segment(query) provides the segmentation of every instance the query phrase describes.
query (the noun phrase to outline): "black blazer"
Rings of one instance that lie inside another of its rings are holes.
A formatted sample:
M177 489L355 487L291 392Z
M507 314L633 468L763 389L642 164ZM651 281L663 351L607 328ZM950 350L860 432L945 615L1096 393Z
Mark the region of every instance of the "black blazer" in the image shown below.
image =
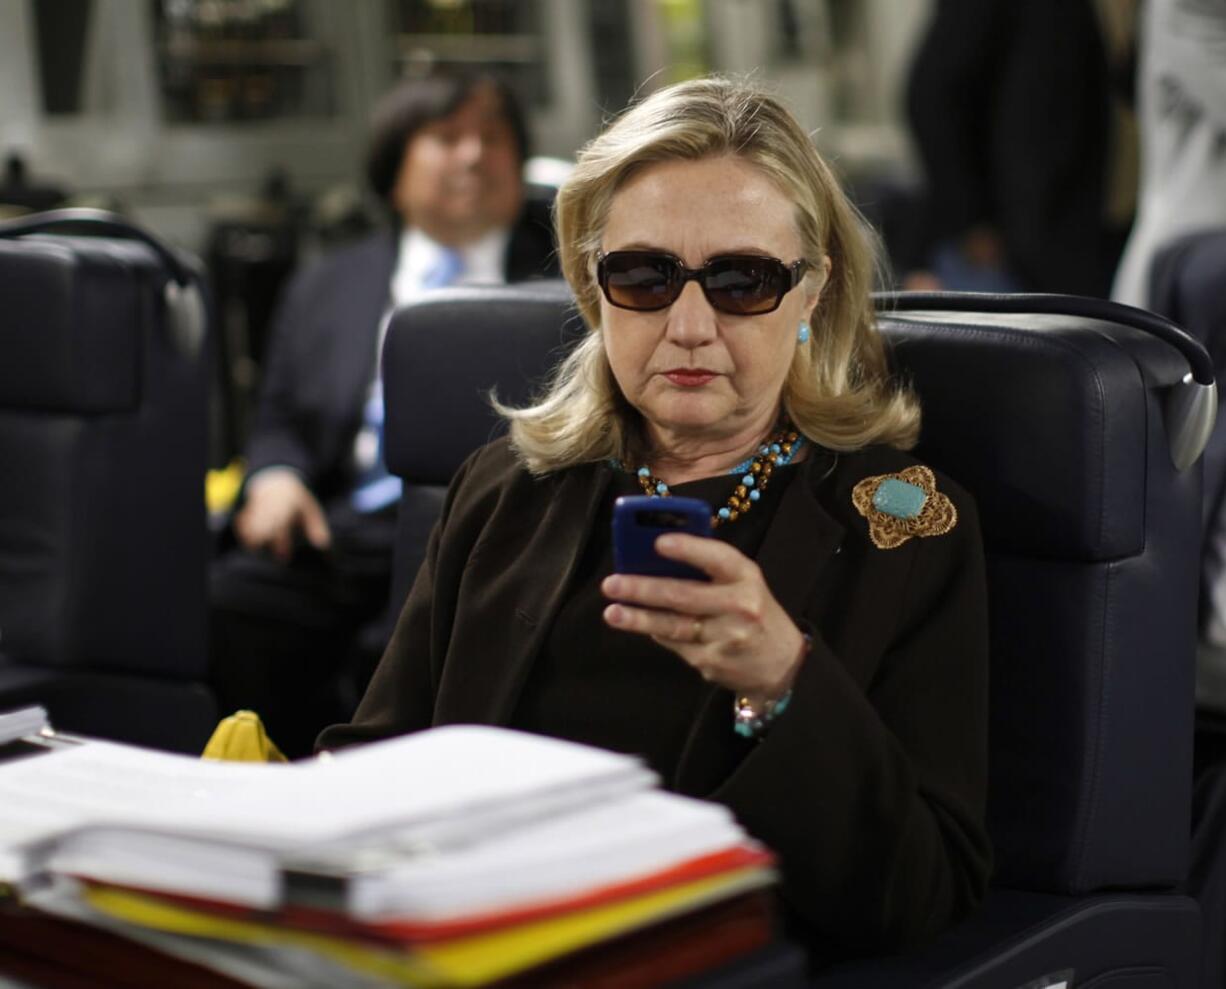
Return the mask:
M385 230L331 255L297 275L290 284L275 317L259 407L246 450L247 472L279 464L298 470L321 501L348 491L351 481L351 454L374 370L378 328L389 301L390 283L397 259L399 230ZM505 272L508 282L558 275L548 203L531 200L513 229L507 248Z
M690 733L677 775L677 790L726 803L749 832L780 854L786 898L827 953L894 947L932 934L975 906L984 893L992 858L985 832L987 681L987 616L984 564L976 514L969 496L942 477L937 485L956 505L961 521L946 535L914 539L893 550L876 549L851 501L851 489L862 477L899 471L915 461L891 448L872 448L849 455L815 454L785 491L757 558L772 592L797 623L815 632L789 707L762 742L747 743L732 731L732 695L713 684ZM611 467L593 464L534 479L519 465L503 438L477 452L457 474L395 633L351 725L325 730L318 743L322 749L448 723L506 724L575 571L594 518L608 491ZM662 697L659 717L670 714Z

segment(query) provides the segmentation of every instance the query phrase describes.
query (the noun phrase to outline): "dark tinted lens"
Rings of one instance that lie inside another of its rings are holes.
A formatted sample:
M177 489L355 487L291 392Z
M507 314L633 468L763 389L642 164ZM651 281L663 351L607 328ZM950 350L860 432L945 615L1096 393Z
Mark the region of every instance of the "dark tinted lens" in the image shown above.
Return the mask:
M769 311L777 304L786 270L775 260L746 257L713 258L707 265L704 288L710 303L726 313L747 315Z
M645 252L616 252L603 258L605 291L611 303L628 309L647 310L663 308L675 301L680 283L677 263L666 255Z

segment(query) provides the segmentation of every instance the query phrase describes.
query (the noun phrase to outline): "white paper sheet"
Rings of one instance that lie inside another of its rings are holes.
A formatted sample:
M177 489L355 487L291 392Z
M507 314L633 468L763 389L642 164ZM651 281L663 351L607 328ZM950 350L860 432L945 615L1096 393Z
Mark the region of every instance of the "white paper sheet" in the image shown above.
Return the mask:
M487 727L452 726L378 743L325 759L293 764L218 763L99 741L0 765L0 849L37 848L29 867L68 871L168 890L220 896L226 890L255 905L272 906L280 895L280 866L298 857L327 858L338 871L429 848L458 846L546 815L647 788L655 778L637 759L543 737Z

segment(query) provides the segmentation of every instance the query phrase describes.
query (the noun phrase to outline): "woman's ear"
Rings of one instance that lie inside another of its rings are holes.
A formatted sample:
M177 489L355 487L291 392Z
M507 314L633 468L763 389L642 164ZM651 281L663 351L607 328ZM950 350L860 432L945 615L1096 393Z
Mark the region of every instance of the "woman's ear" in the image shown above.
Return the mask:
M812 313L820 300L821 295L828 282L832 268L832 261L828 255L823 255L819 265L807 273L802 283L802 287L805 294L805 313Z

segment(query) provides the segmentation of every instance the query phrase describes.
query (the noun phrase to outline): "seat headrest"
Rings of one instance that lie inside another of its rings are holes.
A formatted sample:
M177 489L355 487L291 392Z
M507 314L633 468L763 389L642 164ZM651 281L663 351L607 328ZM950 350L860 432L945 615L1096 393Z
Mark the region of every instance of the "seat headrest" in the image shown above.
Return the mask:
M39 236L0 241L0 296L6 303L0 330L0 408L82 414L132 411L139 403L141 335L150 331L155 315L141 297L151 279L166 280L157 259L147 245L106 239Z
M1146 463L1143 445L1152 411L1146 401L1148 390L1178 384L1188 367L1178 353L1137 331L1075 316L918 313L883 315L879 321L900 374L916 383L923 396L923 431L919 455L938 465L977 495L985 538L990 550L1041 558L1094 561L1125 557L1139 552L1144 544Z
M443 289L395 312L384 343L385 455L390 471L419 483L447 485L455 471L473 450L505 431L505 424L490 406L489 393L494 389L500 402L522 406L537 392L552 368L585 331L565 282L549 280L511 286Z

